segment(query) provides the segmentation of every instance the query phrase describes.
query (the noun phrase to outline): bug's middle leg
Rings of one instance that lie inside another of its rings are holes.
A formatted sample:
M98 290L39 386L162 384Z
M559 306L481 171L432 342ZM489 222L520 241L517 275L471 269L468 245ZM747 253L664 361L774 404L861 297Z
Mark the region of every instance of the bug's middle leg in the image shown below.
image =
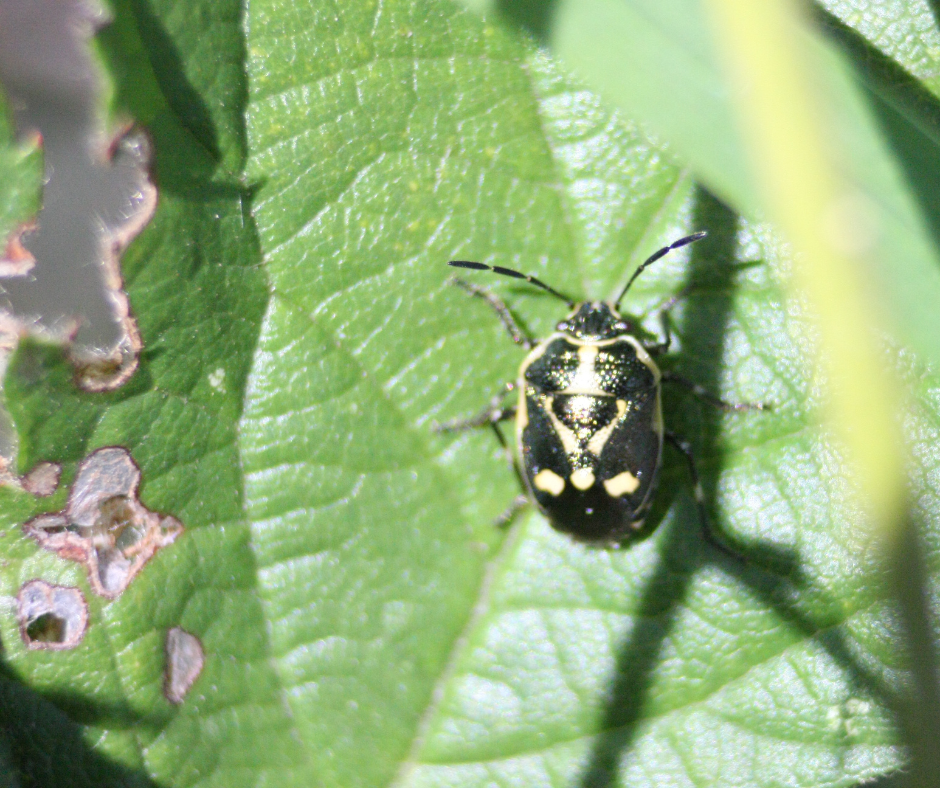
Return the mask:
M724 411L769 410L771 405L761 402L751 402L733 403L725 401L708 391L700 385L671 371L661 371L661 378L662 382L674 383L682 386L689 390L692 395L711 405Z
M498 423L514 418L516 414L516 406L503 407L503 402L507 395L515 390L515 383L507 383L499 394L494 397L486 408L469 418L457 419L434 425L433 429L437 432L453 432L479 428L489 425L493 425L500 443L506 448L506 445L502 435L496 427Z
M711 405L725 411L770 410L770 405L762 402L753 403L749 402L737 403L728 402L713 394L700 385L671 371L662 371L661 378L663 382L674 383L682 386L689 390L694 396ZM661 306L657 312L663 338L660 342L643 346L652 357L667 353L671 346L672 341L671 320L671 311L680 300L688 295L691 286L687 286L677 294L671 297Z

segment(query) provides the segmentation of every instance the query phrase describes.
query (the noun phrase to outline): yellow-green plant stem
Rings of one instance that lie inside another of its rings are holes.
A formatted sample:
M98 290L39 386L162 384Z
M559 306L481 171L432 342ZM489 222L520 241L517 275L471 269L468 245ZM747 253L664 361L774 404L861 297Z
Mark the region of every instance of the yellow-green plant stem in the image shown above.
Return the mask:
M902 509L904 495L903 454L896 416L901 396L880 352L874 300L864 284L865 255L873 253L873 226L877 228L877 211L840 174L832 138L827 132L823 97L810 77L815 56L801 12L792 0L705 0L719 49L723 57L733 95L732 100L766 210L794 251L792 289L808 303L819 328L818 367L826 383L826 418L846 449L858 496L873 525L883 533L892 531Z

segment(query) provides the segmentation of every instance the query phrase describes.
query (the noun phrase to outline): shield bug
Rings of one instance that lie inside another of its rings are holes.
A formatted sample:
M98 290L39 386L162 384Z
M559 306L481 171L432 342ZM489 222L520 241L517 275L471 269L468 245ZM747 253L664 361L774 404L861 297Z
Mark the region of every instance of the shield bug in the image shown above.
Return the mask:
M658 250L638 267L615 300L576 302L535 277L511 269L467 261L450 261L449 266L485 271L524 280L567 303L570 312L543 341L533 341L521 329L502 300L485 290L458 278L453 283L489 303L514 341L529 351L516 378L488 408L474 417L438 425L438 431L452 431L491 425L505 447L498 423L514 418L516 423L516 468L527 492L501 520L508 520L518 506L530 499L557 529L581 541L614 544L626 541L641 529L653 499L666 441L685 457L695 488L696 501L708 539L721 545L709 529L693 453L686 442L664 427L660 386L665 382L681 384L709 403L726 410L763 409L761 404L728 404L691 382L659 368L654 358L668 351L671 343L668 312L678 298L670 299L659 314L664 337L654 343L641 340L634 325L620 314L619 305L640 273L667 253L706 237L706 232L696 232ZM503 405L505 396L517 391L516 405Z

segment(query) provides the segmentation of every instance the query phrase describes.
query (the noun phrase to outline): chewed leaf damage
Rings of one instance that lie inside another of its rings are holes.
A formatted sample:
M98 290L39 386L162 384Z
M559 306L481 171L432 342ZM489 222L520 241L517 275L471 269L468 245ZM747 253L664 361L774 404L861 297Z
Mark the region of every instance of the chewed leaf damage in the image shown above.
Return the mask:
M17 615L22 639L29 649L63 650L73 648L81 642L86 632L88 621L87 605L80 590L73 587L53 585L37 579L24 583L17 596Z
M165 695L172 704L181 703L204 667L204 651L200 640L194 635L177 626L168 631L166 638L166 661L164 687Z
M121 447L108 447L93 452L80 463L65 510L36 516L24 525L24 532L45 549L86 566L91 587L97 594L110 599L118 597L150 558L161 548L171 544L183 531L183 526L176 518L151 511L141 504L137 496L141 473L129 453Z
M84 390L95 392L111 391L123 385L136 371L143 345L137 323L131 311L120 268L120 256L129 244L149 222L156 208L157 191L149 176L148 169L152 154L149 139L141 129L129 127L117 133L103 156L112 166L120 161L132 162L137 172L136 196L130 200L131 205L122 222L104 228L99 240L103 267L105 291L116 319L122 328L121 338L108 352L81 350L72 343L69 347L69 357L76 371L76 384Z
M21 478L21 485L24 490L38 497L48 497L55 493L58 486L62 468L58 463L41 462Z

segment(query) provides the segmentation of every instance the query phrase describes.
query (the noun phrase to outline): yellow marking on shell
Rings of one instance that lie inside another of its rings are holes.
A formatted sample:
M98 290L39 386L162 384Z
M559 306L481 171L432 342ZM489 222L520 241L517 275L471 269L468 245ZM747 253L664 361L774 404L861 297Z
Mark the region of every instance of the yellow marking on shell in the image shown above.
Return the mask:
M625 494L631 494L638 489L640 482L638 478L628 471L624 471L610 479L604 481L603 484L608 494L614 497L619 497Z
M533 348L523 361L520 367L519 374L520 381L524 380L526 372L529 366L542 356L543 356L552 340L561 334L554 334L540 343L534 348Z
M578 394L568 395L570 398L568 401L566 409L576 422L584 423L590 420L592 416L592 412L597 398L590 395Z
M542 469L533 479L533 486L540 491L546 492L555 497L561 494L565 487L565 483L564 479L550 469Z
M529 422L527 409L526 390L526 385L524 380L520 378L518 383L519 393L519 400L517 408L517 428L521 435L521 431L527 427Z
M616 401L617 411L617 416L601 429L594 433L587 443L587 447L590 452L596 456L599 457L605 445L618 423L625 414L627 409L627 404L625 400L619 399Z
M631 336L624 336L619 339L633 346L638 360L642 363L652 372L656 384L659 384L661 377L661 372L655 362L640 342Z
M583 344L578 347L577 353L579 364L568 386L564 389L563 393L575 395L602 396L606 395L599 381L595 366L599 351L597 344Z
M587 468L579 468L571 473L570 478L571 483L576 489L584 491L593 486L595 482L595 477L593 472Z
M598 347L594 344L586 344L579 347L577 352L579 357L579 363L582 365L593 369L594 362L598 354Z
M566 454L571 455L576 453L579 447L577 437L573 431L559 419L552 409L554 397L547 397L544 404L545 411L548 415L553 427L562 443L562 446Z

